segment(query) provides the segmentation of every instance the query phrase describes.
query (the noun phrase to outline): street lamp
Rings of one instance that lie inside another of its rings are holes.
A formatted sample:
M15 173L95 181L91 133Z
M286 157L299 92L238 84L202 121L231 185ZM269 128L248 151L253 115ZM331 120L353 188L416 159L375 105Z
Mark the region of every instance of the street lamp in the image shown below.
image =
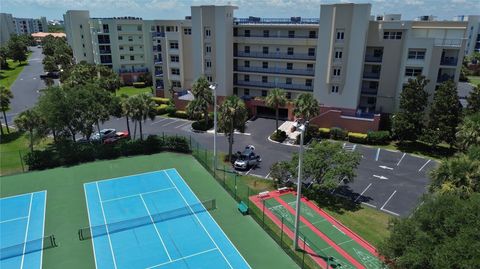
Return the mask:
M217 127L217 102L216 89L217 85L215 82L208 87L213 91L214 97L214 150L213 167L214 175L216 174L217 162L217 150L216 145Z
M300 215L301 196L301 192L302 182L301 183L302 174L303 149L304 139L304 134L306 130L308 125L308 121L307 121L297 127L301 131L300 136L299 158L298 169L297 189L296 210L295 226L294 239L294 249L298 249L298 244Z

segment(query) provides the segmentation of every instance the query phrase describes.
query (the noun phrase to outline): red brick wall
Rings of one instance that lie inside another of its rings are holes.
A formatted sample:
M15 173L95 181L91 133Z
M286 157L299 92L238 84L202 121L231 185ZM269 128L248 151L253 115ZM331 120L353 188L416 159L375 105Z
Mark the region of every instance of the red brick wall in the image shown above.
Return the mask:
M312 119L310 122L320 127L329 128L335 127L339 127L347 130L351 132L367 133L369 131L377 131L379 127L380 119L380 114L375 115L373 119L358 118L349 116L341 115L346 113L339 110L329 109L321 109L322 113L318 116Z
M165 97L165 93L163 89L156 89L156 97L160 97L163 98Z

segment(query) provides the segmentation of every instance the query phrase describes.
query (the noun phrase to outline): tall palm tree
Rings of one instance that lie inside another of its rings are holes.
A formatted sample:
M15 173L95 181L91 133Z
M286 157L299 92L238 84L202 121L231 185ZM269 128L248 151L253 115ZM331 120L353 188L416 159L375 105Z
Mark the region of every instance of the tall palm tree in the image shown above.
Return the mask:
M458 145L461 150L466 150L470 147L476 145L480 146L480 112L473 114L465 117L463 122L457 129L456 138Z
M0 87L0 108L3 113L3 116L4 118L7 131L7 133L10 133L9 129L6 115L6 111L8 111L10 107L11 99L13 98L13 94L10 90L10 89L2 85ZM3 128L2 131L3 133Z
M189 108L193 111L199 111L197 110L203 111L203 114L206 126L208 126L209 117L208 112L209 105L211 105L214 103L212 90L209 88L210 84L206 78L202 76L196 80L196 81L193 85L191 90L194 97L197 101L193 102L190 102L188 106L196 106L196 108Z
M275 88L270 90L266 98L266 105L270 107L275 109L276 115L275 113L276 121L276 130L278 130L279 108L279 107L287 105L286 104L287 100L285 91L283 89Z
M295 108L294 109L294 113L296 117L300 117L304 119L306 121L308 121L317 115L318 115L319 111L319 104L312 94L308 93L302 93L295 99L294 104Z
M34 136L34 131L40 127L41 123L41 118L39 114L36 110L32 109L28 109L20 113L16 119L14 120L15 124L21 132L22 131L29 132L30 138L30 151L33 152Z
M126 119L127 129L130 136L132 135L130 129L129 119L131 116L133 111L132 108L129 98L129 96L125 94L122 94L121 97L120 102L121 110L121 114L126 117Z
M145 122L149 118L150 120L154 120L156 113L155 108L155 104L148 94L140 94L130 98L130 103L132 111L131 118L135 121L139 123L140 140L143 140L143 135L142 122Z
M235 96L228 96L225 100L221 106L219 107L218 128L220 132L224 132L227 138L229 145L229 157L230 163L232 160L232 148L234 140L234 132L236 129L243 132L245 129L245 123L248 116L248 112L246 108L245 104L239 97Z

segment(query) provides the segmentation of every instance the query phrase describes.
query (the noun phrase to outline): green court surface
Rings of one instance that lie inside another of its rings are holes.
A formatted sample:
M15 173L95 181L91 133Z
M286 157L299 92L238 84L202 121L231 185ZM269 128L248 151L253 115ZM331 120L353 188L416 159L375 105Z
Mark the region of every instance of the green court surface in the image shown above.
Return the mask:
M350 269L356 268L340 254L321 238L313 231L309 228L303 224L299 226L302 239L306 237L306 242L310 248L312 248L316 253L316 254L325 259L332 256L335 260L335 264L340 264L342 269L346 268ZM277 201L273 198L265 199L265 206L272 212L281 220L283 217L283 222L290 230L294 231L295 216L282 205ZM298 244L302 247L303 241Z
M88 226L88 221L83 184L87 182L171 168L176 168L201 201L215 198L217 203L217 209L210 212L226 234L251 266L253 268L278 268L282 269L299 268L296 264L262 229L250 216L243 216L238 212L236 202L210 175L191 155L172 153L161 153L153 155L94 162L71 167L66 167L1 177L0 182L1 197L44 190L48 191L45 226L45 234L54 234L57 241L58 247L45 250L43 257L43 268L69 268L73 269L88 268L95 268L92 246L91 240L79 241L77 232L79 228Z
M322 216L320 215L302 201L301 211L301 215L317 228L320 231L324 234L349 254L353 258L369 269L377 269L384 268L383 263L376 257L354 240L344 233ZM296 208L296 197L292 193L280 196L280 198L289 204L292 208Z

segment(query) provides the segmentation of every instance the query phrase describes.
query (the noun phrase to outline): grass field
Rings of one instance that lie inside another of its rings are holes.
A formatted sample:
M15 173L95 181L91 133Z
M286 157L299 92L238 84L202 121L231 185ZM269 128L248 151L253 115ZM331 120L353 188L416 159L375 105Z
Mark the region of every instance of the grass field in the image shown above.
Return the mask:
M479 85L480 83L480 76L467 76L469 80L469 82L475 86Z
M0 85L2 85L8 88L10 88L18 76L22 71L25 65L28 65L28 62L22 62L21 64L10 59L7 60L7 61L9 65L9 69L4 70L0 70ZM30 53L29 56L31 55Z
M236 203L232 198L191 155L172 153L162 153L153 155L130 158L125 158L109 161L99 161L81 165L15 175L0 178L1 197L42 190L47 190L47 205L45 234L55 234L59 247L45 250L43 257L44 268L95 268L91 241L78 241L77 229L88 225L88 219L83 188L83 184L87 182L175 167L202 201L213 198L217 200L217 209L211 212L213 216L234 244L253 268L299 268L262 229L252 218L241 216L236 207Z
M435 147L423 142L419 141L414 142L406 141L402 143L396 141L392 141L389 145L384 146L380 145L375 147L385 148L387 149L398 150L402 152L408 153L441 161L441 160L452 156L456 153L455 149L451 149L450 146L444 143L441 143Z
M127 94L125 95L131 96L144 93L148 93L150 94L152 93L152 89L150 86L142 88L137 88L129 86L124 86L117 90L116 94L117 96L121 96L123 94Z

